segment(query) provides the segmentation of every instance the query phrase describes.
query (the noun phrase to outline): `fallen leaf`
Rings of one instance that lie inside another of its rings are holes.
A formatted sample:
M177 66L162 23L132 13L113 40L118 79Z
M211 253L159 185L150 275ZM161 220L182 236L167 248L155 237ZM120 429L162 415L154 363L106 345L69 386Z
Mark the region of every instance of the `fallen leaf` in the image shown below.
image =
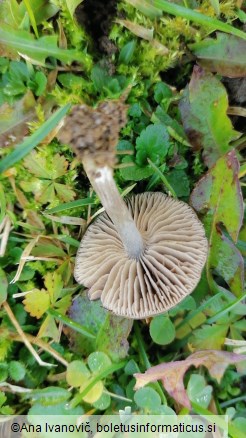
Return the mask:
M132 32L132 33L141 38L148 41L152 41L153 39L153 27L152 29L148 29L145 27L137 24L128 20L116 19L118 20L115 20L117 23L125 27Z
M197 368L200 366L205 366L208 370L211 376L219 382L221 379L228 365L237 363L246 360L246 356L231 353L224 351L207 350L196 352L183 361L177 361L161 364L150 368L143 374L140 373L134 374L136 381L135 390L143 387L149 383L161 380L165 389L170 396L174 398L176 402L190 409L191 408L191 404L184 386L183 378L187 370L192 366Z
M215 76L199 67L195 66L193 72L190 82L184 93L179 106L185 131L194 150L203 150L202 154L205 164L210 168L216 161L216 160L231 150L230 142L238 137L240 134L233 130L232 123L227 115L228 103L228 96L225 88L219 80Z
M66 333L70 341L71 349L78 354L85 354L87 355L96 350L106 353L113 361L117 361L126 357L129 346L127 339L130 333L132 326L132 320L116 316L111 314L101 307L100 301L90 301L85 295L75 298L69 312L69 317L78 323L87 328L96 336L95 340L89 339L71 329L66 329Z
M246 41L240 38L222 33L217 33L217 39L208 38L198 43L189 45L189 47L198 59L199 64L212 72L216 72L224 76L233 78L238 77L246 77Z
M195 210L201 213L205 213L204 221L209 241L209 251L207 261L208 272L210 276L212 269L225 280L235 295L241 296L243 289L243 277L244 265L242 256L239 250L234 245L237 241L243 218L243 200L238 177L239 169L239 163L234 150L218 160L215 166L210 169L207 173L197 184L192 192L190 200L191 204ZM222 224L229 234L228 238L223 231Z

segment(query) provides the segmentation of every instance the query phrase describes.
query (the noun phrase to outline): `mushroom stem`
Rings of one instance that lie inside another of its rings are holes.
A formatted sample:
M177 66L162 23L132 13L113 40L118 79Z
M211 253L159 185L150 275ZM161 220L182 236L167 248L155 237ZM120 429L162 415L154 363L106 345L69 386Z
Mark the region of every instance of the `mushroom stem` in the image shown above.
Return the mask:
M96 166L93 159L86 157L83 161L83 165L92 186L99 197L104 208L110 218L114 224L126 251L130 258L138 260L143 252L144 244L142 237L125 203L120 195L114 180L112 169L108 166Z

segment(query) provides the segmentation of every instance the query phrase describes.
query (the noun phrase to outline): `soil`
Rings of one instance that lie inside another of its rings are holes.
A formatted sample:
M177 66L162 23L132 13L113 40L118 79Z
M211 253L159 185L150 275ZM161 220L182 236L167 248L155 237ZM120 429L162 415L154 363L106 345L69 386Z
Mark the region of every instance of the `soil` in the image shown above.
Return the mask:
M246 78L224 78L223 81L224 85L227 89L229 100L230 105L233 106L237 106L245 108L246 106ZM245 118L243 117L232 116L231 118L233 122L234 128L240 132L246 133Z
M91 38L94 50L100 54L111 54L116 52L116 48L112 42L108 38L109 33L116 15L118 0L107 0L105 3L105 0L84 0L82 4L77 7L76 12L76 16L78 23L86 29L86 31Z

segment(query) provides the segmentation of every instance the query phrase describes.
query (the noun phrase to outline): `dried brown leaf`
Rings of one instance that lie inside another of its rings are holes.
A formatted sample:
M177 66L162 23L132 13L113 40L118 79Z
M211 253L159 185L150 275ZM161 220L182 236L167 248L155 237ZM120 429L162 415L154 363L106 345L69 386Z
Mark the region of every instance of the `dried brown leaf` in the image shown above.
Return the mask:
M246 360L246 356L236 354L224 351L210 350L196 352L184 360L165 363L152 367L143 374L139 373L135 374L136 382L135 389L138 389L146 385L151 382L154 382L158 380L162 381L164 387L170 396L174 398L176 402L186 407L191 408L191 404L185 389L183 381L184 375L190 366L195 366L197 368L200 366L205 366L209 371L211 376L219 382L221 379L228 365L237 363Z

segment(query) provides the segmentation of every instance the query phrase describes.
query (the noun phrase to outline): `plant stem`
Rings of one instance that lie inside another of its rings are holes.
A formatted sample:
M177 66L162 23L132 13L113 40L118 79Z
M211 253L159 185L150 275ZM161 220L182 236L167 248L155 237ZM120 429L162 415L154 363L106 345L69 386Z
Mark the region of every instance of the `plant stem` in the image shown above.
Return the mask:
M138 260L140 257L144 249L144 243L141 235L137 228L132 216L125 203L120 195L114 180L112 170L109 166L97 167L97 166L92 158L87 158L83 160L84 168L91 183L94 189L98 195L105 210L114 224L126 251L129 257Z
M141 357L146 369L148 369L151 367L151 363L150 363L147 355L145 349L145 347L139 327L138 323L135 320L134 325L134 329L139 349L140 358ZM163 390L159 382L157 382L152 383L152 384L155 389L158 393L159 394L163 404L166 404L166 398L163 392Z
M220 407L223 408L225 408L234 404L241 401L246 401L246 395L242 395L244 396L237 397L233 399L229 400L225 401L227 402L220 403Z

